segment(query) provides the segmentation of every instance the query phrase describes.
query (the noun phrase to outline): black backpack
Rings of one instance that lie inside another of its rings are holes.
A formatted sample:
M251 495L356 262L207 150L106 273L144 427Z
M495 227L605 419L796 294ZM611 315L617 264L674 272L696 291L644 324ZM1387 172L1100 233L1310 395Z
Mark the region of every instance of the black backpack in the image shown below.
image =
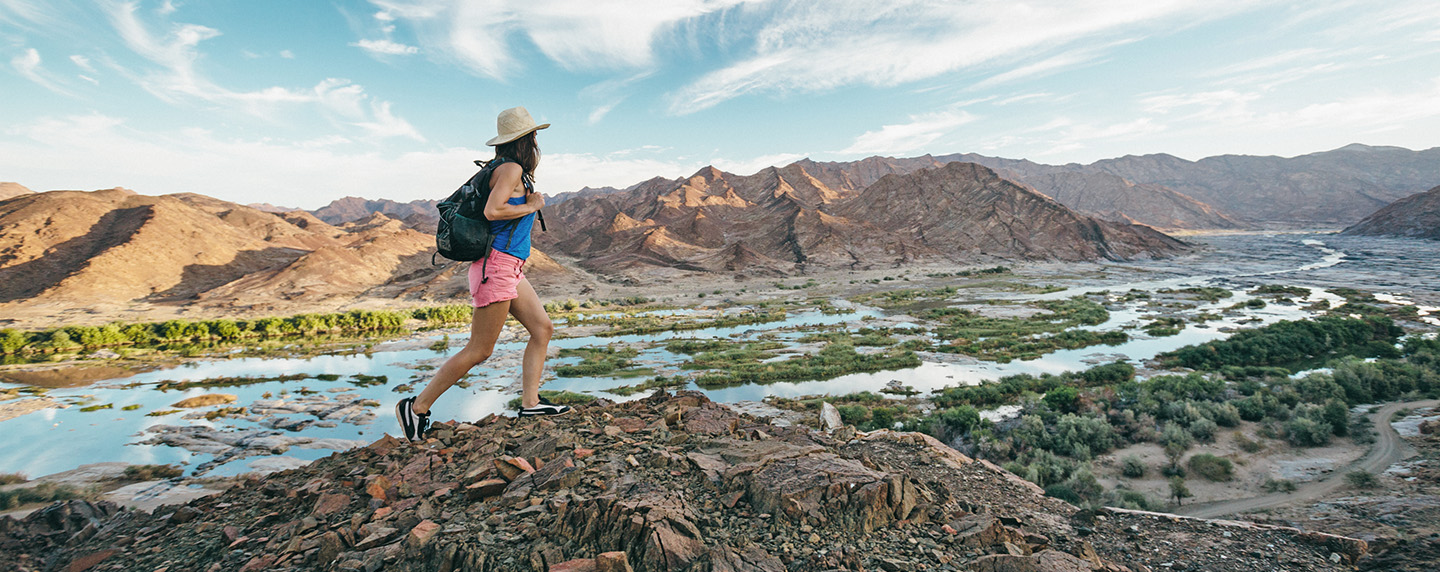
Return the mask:
M487 162L475 161L483 168L449 196L438 203L439 217L436 234L437 254L450 260L466 262L482 260L488 258L495 236L489 221L484 215L484 208L491 192L490 177L494 169L508 160L502 158Z

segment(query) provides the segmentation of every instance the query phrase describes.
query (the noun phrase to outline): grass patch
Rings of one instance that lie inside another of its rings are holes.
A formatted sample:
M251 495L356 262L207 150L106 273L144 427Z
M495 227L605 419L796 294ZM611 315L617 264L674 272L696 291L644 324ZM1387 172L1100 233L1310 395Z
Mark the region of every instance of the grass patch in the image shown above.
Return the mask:
M79 409L82 412L93 412L95 411L113 409L113 404L108 403L106 404L100 404L83 407Z
M67 500L87 497L92 493L92 489L79 489L66 485L58 485L51 483L43 483L36 486L10 490L0 491L0 510L7 510L33 503L47 503L60 500Z
M558 357L581 357L582 361L578 364L557 366L553 369L558 377L583 377L596 376L629 377L654 374L650 368L631 368L635 364L630 360L638 355L639 351L633 348L589 347L585 348L564 348L558 353Z
M167 479L179 477L183 474L183 470L177 465L143 464L145 465L131 465L126 467L124 471L124 479L135 481L146 481L162 479Z
M183 411L179 409L169 409L167 410L159 410L150 412L145 415L148 417L159 417L169 415L175 413Z
M309 374L291 374L270 377L260 376L218 377L192 381L182 381L166 380L159 382L156 388L162 391L168 391L175 390L182 391L195 388L210 388L233 387L272 382L282 382L308 379L313 377Z
M541 390L538 394L556 405L576 405L587 404L594 401L596 397L592 395L568 391L548 390ZM507 402L507 407L513 410L517 410L521 409L521 398L517 397Z
M711 328L721 328L766 323L785 320L787 316L785 310L770 310L763 312L750 312L720 315L710 319L703 319L649 316L628 316L617 318L605 318L597 320L586 320L581 323L588 324L596 321L610 324L612 328L596 335L609 337L631 335L641 335L672 331L687 331Z
M1146 333L1154 337L1164 337L1176 335L1183 329L1185 321L1182 317L1165 316L1153 320L1143 328Z
M1218 302L1219 300L1232 297L1233 293L1227 289L1216 287L1191 287L1180 289L1163 289L1157 290L1157 293L1172 294L1186 294L1205 301L1212 303Z
M787 360L762 363L757 360L758 356L719 356L715 360L702 361L706 354L696 356L696 360L681 366L691 368L724 368L701 376L695 382L702 387L714 388L753 383L762 384L783 381L806 381L830 379L851 373L911 368L919 366L921 361L912 352L901 350L867 355L857 353L852 345L840 343L832 343L814 355L797 356Z
M637 393L650 391L663 388L682 388L689 384L689 380L683 377L678 376L672 377L656 376L640 384L621 386L604 390L610 393L622 396L628 396Z

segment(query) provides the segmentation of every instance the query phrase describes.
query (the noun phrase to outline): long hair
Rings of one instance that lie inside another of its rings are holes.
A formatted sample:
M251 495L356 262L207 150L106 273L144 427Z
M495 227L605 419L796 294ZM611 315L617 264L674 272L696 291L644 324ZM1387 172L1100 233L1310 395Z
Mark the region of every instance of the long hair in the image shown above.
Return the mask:
M495 149L495 155L497 159L503 157L514 161L522 167L523 171L522 177L528 181L533 182L535 171L538 167L541 155L536 138L536 133L533 131L521 137L509 142L498 145Z

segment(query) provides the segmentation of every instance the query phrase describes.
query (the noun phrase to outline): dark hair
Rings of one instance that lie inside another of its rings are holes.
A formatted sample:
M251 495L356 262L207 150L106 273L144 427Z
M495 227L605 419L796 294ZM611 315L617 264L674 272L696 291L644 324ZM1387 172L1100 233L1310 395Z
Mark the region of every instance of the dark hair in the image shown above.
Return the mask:
M532 131L512 141L497 145L495 149L496 158L506 158L514 161L522 167L523 172L522 177L533 182L534 173L538 165L541 153L536 140L536 133Z

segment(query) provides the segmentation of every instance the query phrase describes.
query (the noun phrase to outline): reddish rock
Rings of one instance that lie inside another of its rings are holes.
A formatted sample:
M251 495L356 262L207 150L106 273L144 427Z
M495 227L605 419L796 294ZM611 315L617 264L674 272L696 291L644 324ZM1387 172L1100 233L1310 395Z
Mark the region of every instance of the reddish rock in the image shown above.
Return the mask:
M549 566L549 572L596 572L597 570L595 559L576 559Z
M240 568L240 572L258 572L269 569L274 564L277 559L277 555L271 554L263 554L254 557L248 561L245 565Z
M574 451L574 458L578 460L579 459L584 459L594 455L595 451L593 449L581 448L576 448Z
M387 491L392 485L389 479L382 475L380 475L369 479L369 483L366 485L365 492L372 498L383 501L387 500Z
M611 423L626 433L634 433L644 429L647 423L641 419L633 417L622 417L615 420Z
M481 500L500 495L505 489L507 485L506 481L502 479L486 479L467 486L465 492L467 499L472 501Z
M319 517L327 516L335 513L347 507L350 503L352 499L350 495L343 493L337 493L333 494L322 494L316 502L315 506L312 511L313 515Z
M595 559L596 572L634 572L628 561L627 553L619 551L600 553Z
M113 549L109 549L91 553L72 561L66 569L67 572L83 572L89 570L120 551Z
M440 529L440 525L428 519L422 521L411 530L405 541L408 547L415 549L419 549L424 547Z

